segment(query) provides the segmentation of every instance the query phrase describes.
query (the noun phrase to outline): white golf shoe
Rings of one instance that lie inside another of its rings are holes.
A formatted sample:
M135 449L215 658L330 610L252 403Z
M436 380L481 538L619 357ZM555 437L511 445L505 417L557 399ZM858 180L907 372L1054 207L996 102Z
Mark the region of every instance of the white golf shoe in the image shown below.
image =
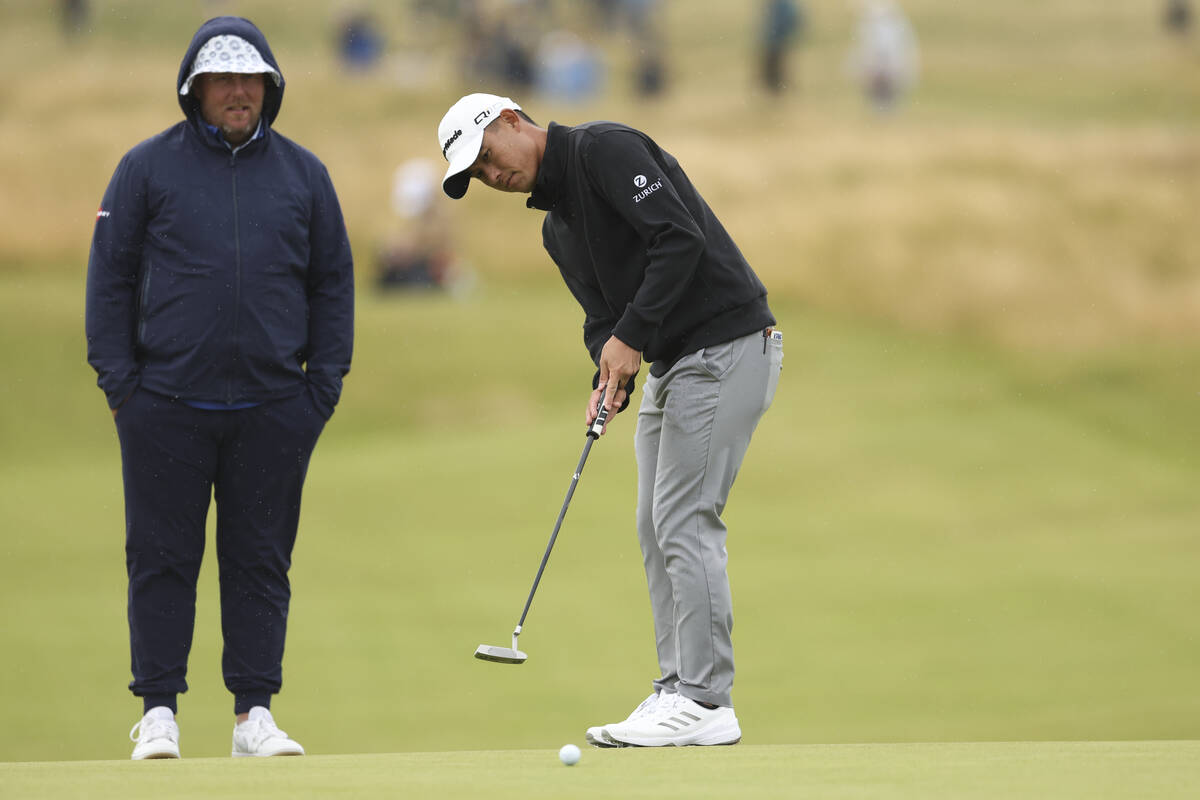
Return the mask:
M655 692L642 701L626 719L620 723L612 723L608 725L588 727L585 735L586 741L594 747L624 747L625 743L613 740L607 733L607 729L614 725L620 725L640 719L653 713L657 707L660 700L665 695Z
M741 738L741 730L732 706L709 709L679 694L671 694L662 697L653 712L642 717L606 727L605 735L616 743L644 747L736 744Z
M148 710L138 723L134 725L129 734L130 740L136 743L130 759L134 760L180 758L179 741L179 729L170 707L158 706Z
M269 710L261 706L253 706L246 721L235 724L232 740L232 757L264 757L305 755L303 747L278 728Z

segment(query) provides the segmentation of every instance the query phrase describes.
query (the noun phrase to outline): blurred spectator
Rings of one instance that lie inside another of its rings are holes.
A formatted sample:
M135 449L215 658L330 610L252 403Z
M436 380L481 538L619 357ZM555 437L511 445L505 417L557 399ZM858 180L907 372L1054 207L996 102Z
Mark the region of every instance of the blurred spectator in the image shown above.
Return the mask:
M666 82L666 69L661 42L656 42L639 51L639 57L635 72L635 81L634 88L637 95L641 97L651 97L659 95L664 91Z
M766 0L761 31L762 61L762 79L764 87L770 92L778 93L784 90L788 84L786 64L786 56L793 43L800 38L804 30L805 18L803 8L797 0Z
M537 56L536 84L539 91L557 99L572 102L579 102L589 99L598 93L603 83L603 66L596 52L579 37L567 31L557 30L545 35L539 45Z
M533 60L528 45L516 35L512 34L507 24L501 22L493 29L492 33L498 51L500 68L498 73L509 85L519 88L525 88L531 85L534 79Z
M617 25L620 6L624 0L589 0L590 7L597 26L602 30L613 30Z
M1190 30L1192 19L1190 0L1167 0L1164 10L1163 21L1168 32L1177 35L1186 35Z
M447 20L458 19L462 10L462 6L471 0L412 0L412 9L415 14L431 16Z
M62 16L62 28L64 35L69 38L81 34L85 31L90 14L88 0L62 0L61 4Z
M465 287L466 271L456 264L446 203L437 190L440 174L431 160L416 158L402 163L394 173L391 202L396 219L396 227L378 254L377 286L382 290L446 288L458 290Z
M659 0L591 0L584 4L586 13L581 24L586 25L584 36L591 42L607 37L619 37L619 53L632 59L630 74L635 95L643 98L657 96L665 89L667 76L665 38L661 33L662 27Z
M356 10L346 14L337 26L337 38L336 43L338 54L344 65L357 70L365 70L375 65L383 55L384 47L384 38L373 16L366 11Z
M659 6L658 0L620 0L620 11L624 17L625 23L636 36L639 30L648 30L656 25Z
M904 93L914 85L917 76L918 64L916 39L904 13L892 0L865 0L850 64L851 69L860 81L870 103L876 111L883 113L892 111Z
M640 97L652 97L661 94L665 90L666 78L665 38L660 33L661 27L658 0L621 0L620 4L625 23L630 31L637 51L637 57L634 69L634 91Z
M466 71L470 79L493 83L498 79L514 89L529 89L533 84L535 71L532 43L541 29L537 15L528 0L506 0L497 8L493 5L486 5L477 1L463 3L461 20L464 33Z

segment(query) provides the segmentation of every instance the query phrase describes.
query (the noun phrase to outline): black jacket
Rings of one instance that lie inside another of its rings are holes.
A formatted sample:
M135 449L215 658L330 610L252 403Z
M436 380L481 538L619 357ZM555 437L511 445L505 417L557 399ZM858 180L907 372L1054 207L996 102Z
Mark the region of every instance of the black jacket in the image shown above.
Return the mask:
M683 355L760 330L776 322L766 302L766 289L675 159L645 134L614 122L593 122L573 127L550 124L545 152L528 206L547 211L542 230L544 245L585 312L584 339L594 364L611 334L642 353L654 376L661 376Z
M96 220L88 268L86 323L89 359L112 408L118 406L136 386L184 400L221 403L266 402L308 390L326 418L333 412L351 361L354 295L352 257L340 207L326 168L312 153L271 129L281 103L284 84L266 80L261 136L234 152L201 125L193 94L177 94L200 47L214 35L234 34L252 43L274 68L279 68L262 33L246 19L222 16L202 25L188 49L172 89L187 119L136 146L122 158L106 191Z

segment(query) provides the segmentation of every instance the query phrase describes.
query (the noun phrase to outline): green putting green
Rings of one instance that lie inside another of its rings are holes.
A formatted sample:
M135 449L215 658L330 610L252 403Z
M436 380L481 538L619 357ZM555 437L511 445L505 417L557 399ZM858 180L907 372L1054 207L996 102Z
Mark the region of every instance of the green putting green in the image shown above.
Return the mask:
M1009 800L1016 797L1041 797L1059 800L1124 800L1143 797L1159 800L1184 800L1200 793L1200 742L1060 742L857 745L741 745L729 748L586 750L577 766L563 767L555 749L327 756L269 760L198 759L166 762L63 762L0 764L0 789L6 797L86 797L92 800L136 800L168 796L173 798L254 797L262 800L335 797L424 797L454 800L485 797L497 800L548 800L562 798L672 798L768 800L815 797L830 800L885 798L892 800Z

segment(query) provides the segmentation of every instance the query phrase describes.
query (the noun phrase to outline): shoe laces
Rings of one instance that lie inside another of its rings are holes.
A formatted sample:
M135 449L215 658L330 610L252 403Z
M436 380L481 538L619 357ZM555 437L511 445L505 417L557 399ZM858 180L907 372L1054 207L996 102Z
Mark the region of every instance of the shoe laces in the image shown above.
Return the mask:
M685 698L680 693L671 693L660 697L658 705L654 708L654 713L658 716L670 717Z
M266 740L274 738L289 739L288 735L276 725L272 717L267 716L250 720L237 724L237 730L240 736L244 738L250 750L256 749Z
M148 717L144 717L131 728L129 736L130 740L136 743L143 741L150 741L163 738L175 741L177 726L173 721Z
M660 703L664 702L667 696L659 693L654 693L641 702L637 708L628 717L627 721L631 721L645 717L654 713L658 710Z

